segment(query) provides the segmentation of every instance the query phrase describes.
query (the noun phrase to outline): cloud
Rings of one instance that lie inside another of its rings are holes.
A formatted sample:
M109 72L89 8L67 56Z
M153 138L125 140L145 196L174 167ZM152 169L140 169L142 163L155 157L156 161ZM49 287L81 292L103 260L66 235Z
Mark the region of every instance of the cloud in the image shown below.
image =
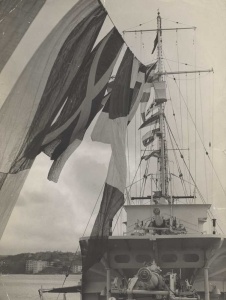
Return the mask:
M47 174L51 164L48 157L41 155L37 158L30 172L13 212L2 239L0 247L0 252L4 254L13 254L21 252L33 252L49 250L76 251L79 239L82 235L93 210L95 204L106 177L111 150L109 146L91 142L89 136L72 156L68 161L61 175L59 182L56 184L47 180ZM98 207L97 206L86 233L88 235L94 222Z

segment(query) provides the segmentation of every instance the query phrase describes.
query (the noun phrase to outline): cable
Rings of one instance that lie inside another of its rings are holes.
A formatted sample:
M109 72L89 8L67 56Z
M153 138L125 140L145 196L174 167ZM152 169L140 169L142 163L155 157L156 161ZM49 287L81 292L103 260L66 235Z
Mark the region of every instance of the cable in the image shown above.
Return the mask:
M102 193L103 189L105 185L105 183L104 183L101 189L97 199L95 203L94 207L92 211L89 219L86 226L84 231L82 235L82 237L84 236L89 224L92 217L97 204ZM62 287L63 287L67 279L70 274L69 274L72 264L80 246L78 244L78 246L74 255L74 257L71 262L65 275L65 278L63 282ZM57 297L57 300L58 300L60 293L59 293Z
M176 21L172 21L172 20L165 18L161 18L164 20L177 24L179 24L187 26L192 26L190 25Z
M189 127L188 108L187 111L187 128L188 144L188 148L189 146L190 144L190 132ZM189 147L188 149L188 162L189 170L191 170L190 163L190 149ZM188 93L187 80L186 82L186 101L188 105ZM189 184L190 192L190 196L191 194L191 187ZM186 76L187 78L187 73Z
M174 119L176 127L178 139L181 144L179 131L178 129L177 122L175 115L176 116L174 109L172 100L170 91L167 79L168 79L168 76L166 76L167 88L169 94L169 98L172 109ZM164 52L163 53L165 56ZM168 65L169 67L169 64Z
M210 158L207 150L205 146L203 141L202 140L201 136L196 126L191 114L189 110L188 110L190 118L191 118L192 122L195 127L195 130L199 138L201 143L208 158L213 169L215 174L222 189L225 196L226 198L226 192L224 188L216 171ZM187 109L188 109L186 102L185 102L182 94L182 99L184 102ZM176 83L176 80L175 81Z
M185 165L189 172L189 174L191 178L194 183L200 197L203 203L206 204L206 202L204 198L201 193L201 192L198 187L189 169L188 168L188 167L180 150L179 151L181 155L181 157ZM169 126L169 130L170 130L174 140L178 148L178 146L176 142L175 138ZM210 211L208 213L210 216L211 214L213 218L214 217L213 213ZM224 232L220 226L219 227L219 223L218 226L222 232L223 234Z
M179 88L179 92L178 90L179 95L180 111L180 119L181 131L181 135L182 149L183 147L183 129L182 114L182 109L181 102L182 104L180 93L181 89L180 84L180 73L179 75L178 73ZM176 29L176 44L177 52L178 72L179 73L180 69L179 68L179 56L178 41L178 32Z
M217 173L210 158L207 150L205 146L203 141L202 140L201 136L197 128L195 121L194 121L190 111L188 108L187 104L183 96L183 94L181 94L181 98L183 101L189 114L191 120L195 128L195 133L196 131L195 137L196 135L197 134L199 138L205 152L208 157L210 163L213 169L214 173L217 178L218 181L225 196L226 199L226 192ZM176 80L174 77L174 81L177 87L178 87L178 85ZM170 66L169 67L171 70ZM195 94L196 96L196 93Z
M127 163L128 167L128 177L130 183L130 163L129 148L129 137L128 126L127 129L127 149L128 161L128 165Z
M201 113L202 126L202 130L203 140L205 141L204 129L203 114L202 99L201 87L200 76L199 79L199 87L200 97ZM208 192L207 177L206 162L206 157L204 151L203 153L204 157L204 161L205 177L206 188L207 202L209 198L208 196Z
M137 146L137 142L136 131L137 126L136 121L137 123L136 118L136 113L135 115L135 135L134 133L135 139L135 154L134 158L135 162L135 169L136 167L136 162L137 154L136 156L137 150L136 152L137 148L136 150ZM135 191L137 197L137 185L135 185Z
M175 150L173 150L173 152L177 166L180 180L181 180L182 185L184 192L184 193L187 197L187 192L186 187L184 183L183 175L179 164L178 158L177 158ZM170 139L171 143L172 149L174 149L174 145L172 141L172 138L170 133L172 132L167 121L166 121L168 129ZM179 148L178 149L180 152ZM170 128L170 132L169 130Z
M194 65L187 63L183 62L179 62L180 66L181 65L184 65L194 67ZM178 61L177 61L170 59L169 59L165 57L164 59L163 57L164 60L173 62L178 63ZM199 68L202 68L200 65Z
M196 181L196 173L197 169L196 171L197 166L196 161L197 163L197 129L195 132L195 183ZM198 128L196 127L197 125L197 105L196 88L196 72L195 74L195 128ZM194 61L195 65L195 71L196 69L196 32L195 30L193 40L193 44L195 48L194 47L195 51L195 63Z
M151 20L143 23L141 23L135 26L125 29L124 32L128 31L127 30L139 27L143 25L151 22L155 20L156 22L156 18L155 18Z

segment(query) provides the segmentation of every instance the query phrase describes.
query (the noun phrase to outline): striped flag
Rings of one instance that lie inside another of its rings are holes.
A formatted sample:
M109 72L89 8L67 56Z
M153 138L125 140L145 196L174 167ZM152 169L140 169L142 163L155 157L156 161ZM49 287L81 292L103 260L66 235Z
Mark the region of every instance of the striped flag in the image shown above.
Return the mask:
M65 97L67 98L62 111L56 121L51 127L46 136L41 147L43 151L51 157L54 161L50 170L48 178L56 182L64 165L70 156L81 143L86 131L93 119L102 107L105 96L105 92L107 88L110 77L123 44L123 40L115 28L95 47L95 48L81 67L81 71L77 75L77 76L72 82Z
M136 60L134 63L134 56L131 51L127 49L116 76L113 89L111 93L111 97L100 115L94 128L91 136L93 140L111 144L112 153L105 185L101 206L92 231L91 236L109 236L109 225L112 219L124 202L124 191L126 183L126 168L125 141L126 131L131 104L131 95L132 91L131 87L131 83L135 84L135 80L133 76L131 76L133 70L138 72L139 66Z
M131 69L131 74L128 75L130 79L130 85L128 91L128 118L127 122L129 123L132 119L138 107L143 96L144 89L145 85L146 67L141 64L137 59L137 58L133 56L133 61ZM112 126L112 121L113 117L110 117L110 103L114 103L113 102L112 98L109 98L100 115L96 123L91 136L92 140L108 144L111 144ZM113 89L118 89L117 82L114 81ZM121 95L118 95L119 99L121 99ZM131 50L128 49L127 52ZM122 112L117 112L120 114Z
M106 16L106 12L98 0L79 0L60 18L57 24L51 21L51 13L57 5L59 6L61 0L57 0L53 3L49 2L45 4L27 31L26 36L30 37L31 48L34 50L32 56L26 42L28 41L23 37L19 46L25 57L28 52L30 58L2 106L0 113L0 141L1 145L0 152L0 237L3 232L21 189L34 160L37 155L42 149L43 141L65 102L67 93L72 82L78 73L82 64L92 49ZM37 48L32 48L34 43ZM40 37L44 37L42 41ZM37 31L39 34L37 38Z
M141 116L144 123L146 114L145 113L148 101L149 101L151 93L151 89L153 86L153 82L156 78L155 77L155 71L157 64L157 62L153 63L154 64L149 65L146 73L145 86L144 84L143 94L140 102L141 102L140 108Z
M141 159L143 159L147 160L152 157L159 158L160 156L160 150L156 150L152 151L149 155L142 156Z
M106 241L109 234L113 218L124 202L124 192L126 184L126 168L125 141L127 125L132 118L140 102L143 92L143 88L145 81L145 76L146 68L137 60L129 49L127 49L116 76L110 98L103 109L94 128L91 136L93 140L111 144L112 152L101 204L89 241L81 241L80 245L84 256L84 270L85 272L94 264L98 261L106 250L107 245Z
M0 35L1 33L0 42L0 71L1 71L14 51L17 46L28 29L38 13L46 1L47 0L30 0L28 1L8 0L6 1L0 1Z

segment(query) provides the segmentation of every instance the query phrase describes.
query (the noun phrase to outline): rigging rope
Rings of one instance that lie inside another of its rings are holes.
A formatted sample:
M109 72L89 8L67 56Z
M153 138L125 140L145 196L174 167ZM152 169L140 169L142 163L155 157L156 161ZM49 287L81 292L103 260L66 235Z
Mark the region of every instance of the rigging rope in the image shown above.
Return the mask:
M156 21L156 18L153 19L149 21L147 21L143 23L141 23L135 26L128 28L123 31L125 31L139 27L145 24L149 23L153 21Z
M179 97L180 113L180 117L181 133L181 143L183 149L183 130L182 113L182 108L181 104L182 104L180 92L181 89L180 84L180 74L178 74L179 90L178 93L179 93ZM179 73L180 70L179 65L179 51L178 47L179 49L178 42L178 32L176 29L176 43L177 53L177 57L178 73Z
M130 163L129 148L129 135L128 126L127 128L127 154L128 164L127 162L128 168L128 177L130 183Z
M190 25L176 21L171 20L166 18L161 17L161 19L171 22L177 24L179 24L187 26L192 26Z
M189 125L189 121L188 108L187 111L187 128L188 144L188 162L189 170L191 170L190 161L190 134ZM186 81L186 100L188 106L188 94L187 79ZM191 185L189 185L189 186L190 196L191 194ZM187 78L187 73L186 75L186 80Z
M181 155L181 157L185 165L189 172L189 174L193 182L200 197L203 203L206 204L206 202L204 198L195 181L189 169L188 168L188 167L180 150L179 151ZM175 144L176 142L177 147L178 147L177 143L173 134L171 130L167 121L166 119L167 125L173 137ZM211 214L213 218L214 217L213 213L210 211L208 213L210 216ZM220 224L217 224L222 233L224 233L224 232L220 226L218 225Z
M139 153L140 151L140 158L142 156L141 145L141 130L139 130L139 136L140 144L139 142L140 149ZM140 177L141 179L142 169L142 164L140 167ZM140 197L142 192L141 191L141 189L142 183L140 180ZM141 123L141 113L140 115L140 125Z
M202 128L203 141L205 141L204 127L203 114L202 98L201 85L200 76L199 78L199 86L200 100L201 112ZM207 177L206 162L206 156L204 152L203 151L204 159L204 164L205 176L206 192L207 197L207 201L209 200L208 191Z
M95 209L102 193L103 189L105 185L105 183L104 183L101 189L94 206L89 219L86 226L84 231L82 235L83 238L85 234L91 219L93 215ZM69 266L65 275L65 279L64 280L62 286L63 287L67 279L70 274L69 273L72 266L73 261L76 256L80 246L78 244L78 246L74 254L74 257L71 262ZM58 300L60 293L59 293L57 297L57 300Z
M136 165L137 151L137 138L136 134L137 128L136 130L137 126L136 122L137 124L136 115L135 113L135 135L134 133L135 137L135 158L134 156L135 163L135 167L136 169ZM137 197L137 183L135 186L135 193Z
M202 140L201 136L197 128L196 123L194 120L186 102L183 96L183 94L181 94L181 97L185 105L190 118L195 128L195 133L196 131L195 137L197 133L199 138L205 152L208 157L210 163L213 171L217 179L226 198L226 192L218 175L211 159L209 156L208 152L205 146L203 141ZM178 88L179 88L177 82L175 78L174 77L174 81L177 87ZM172 71L169 64L168 65L169 67L171 71ZM213 130L212 132L212 137L213 135ZM195 94L196 96L196 91ZM167 77L169 77L168 75ZM194 41L193 42L194 44Z
M213 163L214 161L213 151L214 139L214 90L215 86L214 77L214 73L212 76L212 89L213 87L212 96L212 103L211 107L212 115L211 117L212 123L211 138L212 142L212 148L211 159ZM212 181L212 202L214 205L214 199L213 194L214 196L213 187L214 187L213 182L213 168L211 173Z
M175 115L176 117L175 111L174 109L172 100L170 91L168 81L168 77L170 76L166 76L167 88L167 90L169 94L169 98L172 110L175 123L177 132L178 139L181 145L179 130L178 129L177 121ZM168 65L170 69L171 69L168 62L167 63ZM175 81L175 78L174 79Z
M170 140L173 151L174 156L177 166L180 180L181 180L182 185L184 192L184 193L187 197L187 192L183 177L183 176L180 166L178 159L176 155L176 151L174 149L174 145L172 140L171 131L171 130L169 131L170 128L168 122L166 121L167 124L167 128L169 133ZM178 150L180 151L179 148ZM166 120L166 117L165 119Z
M174 62L178 64L179 63L180 65L184 65L194 67L194 65L192 64L187 63L183 62L179 62L168 58L164 57L163 59L167 61L169 61ZM199 68L202 68L200 65Z
M196 171L197 164L196 166L197 158L197 130L195 130L195 183L196 181L196 174L197 176L196 172L197 170ZM196 72L195 75L195 84L194 82L195 86L195 128L197 128L197 114L196 109L197 105L196 88ZM194 56L195 72L196 70L196 31L194 31L193 44L194 48L194 52L195 58Z
M199 138L205 152L213 169L214 173L216 176L220 185L225 196L226 199L226 192L217 173L215 167L214 169L213 162L211 160L209 156L209 154L206 148L199 132L196 125L195 126L195 122L192 117L191 113L188 109L188 107L182 94L181 93L182 97L182 101L183 100L186 107L189 113L190 118L195 128L195 130ZM173 81L176 83L177 87L178 86L176 80Z

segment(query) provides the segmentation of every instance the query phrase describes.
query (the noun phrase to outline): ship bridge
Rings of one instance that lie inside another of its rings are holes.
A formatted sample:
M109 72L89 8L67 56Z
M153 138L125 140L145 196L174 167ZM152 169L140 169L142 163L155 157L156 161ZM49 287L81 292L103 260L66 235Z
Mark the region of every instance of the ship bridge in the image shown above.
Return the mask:
M158 204L156 205L126 205L125 209L127 213L126 235L135 235L139 236L142 235L165 234L202 234L206 233L204 230L204 225L207 220L207 215L209 208L210 210L211 205L207 204L174 204L170 205Z

